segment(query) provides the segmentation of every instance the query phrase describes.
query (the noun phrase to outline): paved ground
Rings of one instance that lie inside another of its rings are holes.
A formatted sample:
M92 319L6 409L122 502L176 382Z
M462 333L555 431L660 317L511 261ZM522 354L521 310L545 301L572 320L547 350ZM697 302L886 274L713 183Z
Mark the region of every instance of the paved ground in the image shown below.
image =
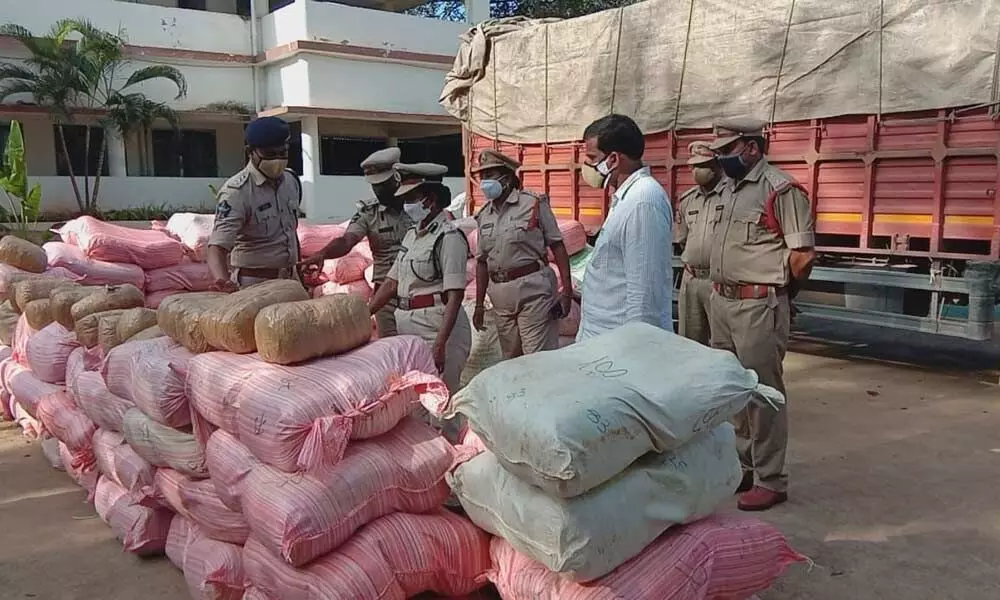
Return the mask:
M814 568L796 567L760 600L994 600L1000 597L1000 499L997 484L1000 467L1000 390L994 385L1000 354L996 348L925 340L918 336L866 332L864 337L844 327L807 324L810 336L799 334L786 364L792 407L792 499L788 504L764 515L787 534L795 547L814 560ZM70 480L47 466L37 445L26 445L13 428L0 429L0 600L32 598L47 600L173 600L187 597L181 576L166 560L143 561L125 554ZM919 366L930 362L936 369Z

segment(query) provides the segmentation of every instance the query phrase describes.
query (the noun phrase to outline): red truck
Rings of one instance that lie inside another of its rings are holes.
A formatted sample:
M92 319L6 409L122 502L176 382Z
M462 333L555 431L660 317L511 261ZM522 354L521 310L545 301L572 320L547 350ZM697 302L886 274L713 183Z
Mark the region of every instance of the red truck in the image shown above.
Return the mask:
M774 119L768 133L768 159L798 179L809 192L816 219L819 259L810 281L795 303L801 312L825 318L984 340L992 338L995 307L994 281L1000 266L1000 168L1000 126L989 80L981 82L987 100L972 106L965 100L980 93L976 83L971 94L961 90L931 90L926 97L882 100L883 74L879 71L879 107L894 101L926 104L954 96L957 104L913 112L877 112L795 120ZM623 87L621 67L565 67L553 59L553 47L567 48L561 40L579 38L584 49L569 60L582 61L626 53L641 71L649 61L635 63L665 26L640 11L684 9L679 16L697 24L698 15L686 13L688 4L652 1L619 10L498 35L468 97L469 111L456 102L442 102L465 123L464 152L468 166L483 148L496 148L521 161L524 188L548 194L557 217L579 219L591 235L599 231L610 204L604 191L588 187L579 175L584 153L582 141L534 142L528 137L550 136L549 116L558 109L563 139L570 134L575 112L593 114L592 95L552 93L555 82L591 90L612 89L611 101L646 84L645 96L627 100L640 111L662 85L638 78ZM712 137L708 128L670 129L648 135L644 159L673 200L694 183L685 160L690 141ZM972 26L977 14L928 17L906 13L894 20L910 24L909 36L916 38L928 27L941 27L947 18ZM614 27L638 30L646 34L633 43L622 32L606 53L586 48L589 37L614 40ZM466 196L474 208L483 202L467 170ZM680 96L663 100L677 102L673 122L684 122ZM536 62L545 65L543 77L531 71ZM460 97L448 84L442 97ZM534 105L543 86L544 107ZM954 60L959 63L973 55L960 52ZM783 56L778 72L795 58ZM645 108L646 122L659 117ZM684 65L693 60L685 45ZM693 111L711 102L699 99ZM780 106L781 96L775 91L773 102ZM699 78L708 87L720 83ZM589 119L579 123L579 135Z

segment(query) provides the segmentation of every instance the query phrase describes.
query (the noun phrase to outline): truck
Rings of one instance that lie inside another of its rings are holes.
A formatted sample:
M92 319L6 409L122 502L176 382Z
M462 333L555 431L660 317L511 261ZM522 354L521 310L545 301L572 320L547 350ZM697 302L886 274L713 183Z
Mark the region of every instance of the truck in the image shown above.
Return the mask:
M596 235L609 209L608 192L586 186L580 172L585 157L580 133L589 122L613 111L632 116L647 133L644 160L673 200L694 184L686 162L689 142L712 137L711 121L717 117L752 116L767 121L767 158L797 179L808 191L816 221L818 261L796 304L798 311L811 316L985 341L993 338L997 274L1000 270L1000 122L999 6L988 0L937 4L900 0L834 2L769 0L746 6L712 0L652 0L635 5L569 20L479 26L466 35L442 96L442 103L463 122L465 163L470 166L482 149L495 148L519 160L524 188L548 194L557 218L576 219ZM473 208L483 201L469 176L465 195ZM735 56L731 64L719 63L719 57Z

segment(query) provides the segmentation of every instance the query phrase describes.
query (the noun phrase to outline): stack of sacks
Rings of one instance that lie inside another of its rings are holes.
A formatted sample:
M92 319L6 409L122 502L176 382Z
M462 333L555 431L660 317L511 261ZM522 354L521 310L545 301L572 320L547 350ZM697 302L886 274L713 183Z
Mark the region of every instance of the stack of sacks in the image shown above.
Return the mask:
M131 284L141 290L145 284L145 276L142 268L133 264L108 262L96 259L88 258L80 248L63 242L48 242L43 246L50 268L63 267L77 276L77 282L86 285L112 285Z
M297 233L300 249L300 253L302 257L309 257L319 252L329 243L336 238L342 237L346 231L346 224L310 224L299 222L297 229Z
M207 291L211 289L214 282L214 277L206 263L185 261L177 265L147 271L145 275L146 307L157 309L164 298L178 293Z
M187 255L195 262L205 262L208 244L214 225L214 214L182 213L175 213L165 222L156 221L150 222L153 230L161 231L182 244Z
M202 352L189 360L186 389L207 445L205 454L209 479L201 482L163 469L155 476L161 497L185 520L173 526L170 558L184 570L189 587L214 590L211 597L239 597L244 592L242 570L255 598L282 599L313 597L362 599L403 598L427 590L450 594L466 593L480 586L489 561L487 536L466 520L436 512L450 494L444 477L454 461L453 449L443 437L409 413L424 403L441 403L448 391L437 377L429 347L417 337L399 336L369 343L370 323L366 302L355 296L341 295L272 304L257 310L250 337L238 333L246 328L240 311L222 309L222 301L194 316L209 347L219 347L224 340L228 351Z
M62 241L79 248L87 258L110 262L134 264L144 270L155 269L175 265L181 262L185 254L185 248L180 242L172 238L162 231L134 229L104 222L89 216L82 216L67 223L54 231L60 235Z
M706 518L731 496L741 478L733 427L726 422L749 402L783 402L780 392L758 383L755 372L744 369L731 353L713 350L647 324L635 323L567 348L506 361L480 374L450 400L429 409L443 418L463 414L485 450L457 466L449 476L450 485L471 519L487 531L502 538L519 553L572 581L588 582L600 579L643 552L670 528ZM672 357L665 374L663 356Z

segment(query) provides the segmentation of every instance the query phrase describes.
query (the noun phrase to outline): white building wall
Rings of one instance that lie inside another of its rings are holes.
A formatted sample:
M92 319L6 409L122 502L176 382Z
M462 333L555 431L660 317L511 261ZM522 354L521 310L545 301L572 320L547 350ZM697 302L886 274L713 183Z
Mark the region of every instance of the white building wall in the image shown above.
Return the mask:
M341 111L362 111L364 119L319 118L319 135L397 138L458 132L458 125L441 124L440 116L446 114L436 101L448 66L441 56L454 56L460 35L469 25L310 0L298 0L274 13L261 15L256 55L300 41L329 43L330 47L313 48L256 67L263 109L285 106ZM180 69L188 81L188 96L175 100L172 84L157 82L138 87L153 99L165 102L180 111L198 110L212 103L236 102L253 107L254 93L250 21L235 14L237 0L208 0L208 11L177 9L175 0L144 0L140 3L111 0L1 0L0 22L16 23L42 35L60 18L84 18L103 30L123 31L132 49L135 68L166 63ZM107 177L102 184L101 206L108 209L146 205L195 206L211 201L207 185L220 183L243 166L242 123L236 122L183 119L182 128L216 130L219 179L139 177ZM43 210L51 213L77 210L68 178L56 176L57 149L51 120L45 115L0 110L0 121L20 119L25 134L29 175L43 184ZM353 214L355 201L370 196L370 189L361 177L314 176L314 219L343 219ZM127 139L124 152L130 176L138 174L138 139ZM15 61L24 54L15 42L0 39L0 61ZM461 191L462 179L449 180L456 193ZM379 112L398 113L391 120L379 119ZM418 54L439 56L436 62ZM372 57L371 48L385 54ZM77 118L75 123L86 124L87 118Z

